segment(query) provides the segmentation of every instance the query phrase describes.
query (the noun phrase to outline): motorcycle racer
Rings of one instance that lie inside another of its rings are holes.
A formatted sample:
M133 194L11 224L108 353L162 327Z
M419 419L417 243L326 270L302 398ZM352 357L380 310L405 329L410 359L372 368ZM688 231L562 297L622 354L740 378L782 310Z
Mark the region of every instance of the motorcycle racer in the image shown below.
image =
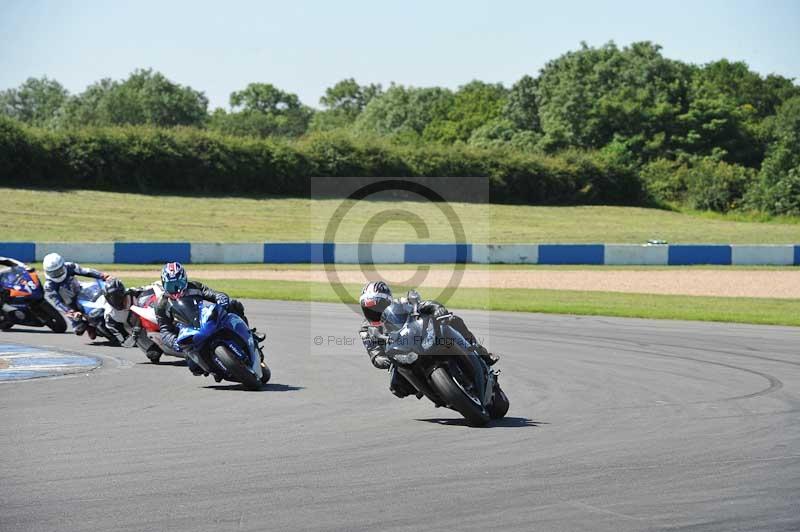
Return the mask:
M108 280L111 276L103 272L89 268L84 268L75 262L65 262L62 256L56 253L50 253L44 257L43 264L46 279L44 287L45 298L58 310L71 320L73 329L76 335L81 336L85 331L93 341L96 337L96 332L93 327L88 326L77 306L77 297L81 289L80 282L74 277L79 276Z
M391 365L391 361L386 354L384 344L381 339L383 311L393 303L392 291L384 281L369 282L362 290L359 302L364 318L359 334L372 363L377 369L388 369ZM434 318L449 318L451 326L463 336L474 348L477 354L490 366L494 365L500 358L490 353L480 344L461 318L450 312L445 306L434 300L424 300L419 303L418 310L421 315L428 315ZM392 373L390 389L397 397L404 397L417 391L397 373Z
M105 285L104 292L106 303L104 317L107 329L115 336L121 345L128 347L135 344L143 350L149 359L160 357L162 353L159 347L150 339L142 328L140 318L134 313L130 312L130 307L138 302L141 298L154 295L155 291L154 285L126 289L123 283L118 279L112 279Z
M234 299L230 299L227 294L215 290L197 281L189 281L186 271L180 263L170 262L163 267L161 276L164 293L156 305L155 311L163 342L165 346L170 346L176 351L181 351L181 347L177 343L178 328L171 307L172 301L187 297L195 296L223 307L242 318L249 325L242 303ZM266 369L260 344L266 337L257 333L255 327L251 331L254 342L261 356L261 367ZM186 359L190 370L195 375L203 375L203 370L190 359Z

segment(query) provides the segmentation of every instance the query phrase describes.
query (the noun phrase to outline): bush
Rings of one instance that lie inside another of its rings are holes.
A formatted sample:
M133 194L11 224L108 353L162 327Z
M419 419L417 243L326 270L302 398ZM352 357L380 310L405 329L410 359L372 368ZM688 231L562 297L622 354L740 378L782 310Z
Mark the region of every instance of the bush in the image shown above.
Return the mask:
M640 175L644 188L650 199L658 203L681 203L685 200L687 185L687 168L685 164L681 164L675 161L663 159L656 159L642 167Z
M490 180L491 201L534 204L599 203L637 204L643 198L636 174L607 160L596 153L572 152L552 157L506 147L480 148L460 143L450 146L434 144L395 144L384 138L354 135L339 131L314 133L296 141L236 137L190 128L162 129L138 126L51 131L23 127L9 119L0 122L0 184L14 187L22 183L37 186L153 192L187 192L240 194L305 195L309 194L309 178L316 176L402 177L407 176L485 176Z
M741 205L743 196L755 178L755 171L745 167L714 160L707 158L703 158L689 169L686 175L687 193L686 200L692 208L703 210L711 210L719 212L727 212L736 208Z
M640 173L645 189L652 200L661 203L682 204L695 209L726 212L741 206L743 197L752 186L755 180L755 171L745 167L709 158L694 158L684 163L662 159L658 159L644 166Z

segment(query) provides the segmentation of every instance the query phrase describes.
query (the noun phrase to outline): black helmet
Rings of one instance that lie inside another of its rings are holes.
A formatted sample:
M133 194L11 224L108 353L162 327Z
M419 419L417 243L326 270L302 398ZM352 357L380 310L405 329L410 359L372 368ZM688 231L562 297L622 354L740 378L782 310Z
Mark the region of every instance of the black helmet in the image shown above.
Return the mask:
M106 300L112 307L118 310L124 310L124 301L126 293L126 290L123 283L118 279L114 278L106 282L105 287L103 292Z
M368 322L373 325L379 325L383 311L392 303L392 295L391 290L385 282L381 281L368 283L363 289L359 301L361 309Z

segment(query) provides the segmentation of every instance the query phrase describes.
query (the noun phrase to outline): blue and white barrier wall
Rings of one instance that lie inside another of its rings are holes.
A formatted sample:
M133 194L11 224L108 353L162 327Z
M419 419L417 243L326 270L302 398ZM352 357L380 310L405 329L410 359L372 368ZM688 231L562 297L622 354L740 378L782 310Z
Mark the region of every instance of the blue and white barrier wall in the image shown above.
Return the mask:
M58 252L69 260L88 263L153 264L174 261L189 263L374 263L378 264L421 263L474 263L608 265L800 265L800 244L788 245L673 244L665 245L607 244L486 244L378 243L374 244L289 242L239 243L228 244L175 242L67 243L0 242L0 256L9 256L25 262L41 261L47 253Z

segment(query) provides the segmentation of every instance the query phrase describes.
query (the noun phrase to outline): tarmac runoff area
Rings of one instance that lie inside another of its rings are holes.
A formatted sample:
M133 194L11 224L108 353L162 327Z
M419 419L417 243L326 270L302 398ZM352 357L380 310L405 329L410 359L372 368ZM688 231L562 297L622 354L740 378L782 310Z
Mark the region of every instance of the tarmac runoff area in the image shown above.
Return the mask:
M91 356L71 354L36 347L14 344L0 343L0 383L8 381L16 381L46 377L51 377L77 373L85 373L94 369L101 365L100 359Z
M114 348L101 341L21 327L0 334L3 342L98 357L104 365L85 375L0 384L0 532L88 532L168 530L172 532L259 531L553 531L633 532L670 529L703 532L800 530L800 328L714 323L468 311L460 312L475 334L500 356L500 380L512 403L507 418L480 429L469 428L457 413L411 397L399 400L388 391L388 373L372 367L357 334L361 320L352 309L343 305L244 300L250 322L266 333L266 354L274 376L261 392L247 392L236 384L192 376L182 360L167 357L161 365L150 364L139 349Z

